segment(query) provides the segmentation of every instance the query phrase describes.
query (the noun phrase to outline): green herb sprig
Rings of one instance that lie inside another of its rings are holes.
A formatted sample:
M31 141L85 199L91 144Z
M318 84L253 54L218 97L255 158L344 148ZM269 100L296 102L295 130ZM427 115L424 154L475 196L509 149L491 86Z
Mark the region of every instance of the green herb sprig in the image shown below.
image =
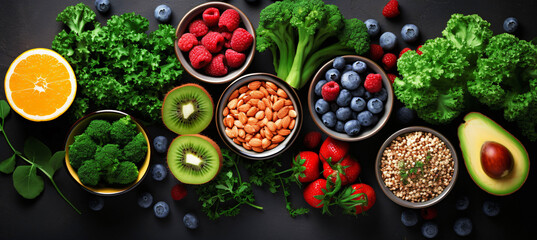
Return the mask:
M425 166L430 160L433 156L429 153L428 152L425 161L416 161L413 167L408 168L405 161L404 160L400 160L399 162L400 174L403 184L408 184L408 178L414 176L419 173L423 173L423 170Z

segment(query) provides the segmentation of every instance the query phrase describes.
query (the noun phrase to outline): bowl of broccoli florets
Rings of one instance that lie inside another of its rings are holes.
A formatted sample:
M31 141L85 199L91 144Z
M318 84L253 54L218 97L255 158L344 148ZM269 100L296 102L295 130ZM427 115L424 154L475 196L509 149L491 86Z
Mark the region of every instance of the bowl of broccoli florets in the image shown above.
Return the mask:
M150 157L150 147L147 133L139 122L128 114L114 110L101 110L87 115L76 122L71 129L66 141L65 152L65 161L67 168L73 179L89 192L99 195L117 195L128 191L138 185L148 172Z

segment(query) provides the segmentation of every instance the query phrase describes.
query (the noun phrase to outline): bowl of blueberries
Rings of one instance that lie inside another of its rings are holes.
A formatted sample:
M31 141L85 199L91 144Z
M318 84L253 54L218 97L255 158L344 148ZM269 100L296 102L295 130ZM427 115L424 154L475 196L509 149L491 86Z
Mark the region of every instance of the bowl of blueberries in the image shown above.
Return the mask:
M308 96L308 107L314 122L323 132L332 137L344 141L358 141L366 139L377 133L387 122L390 116L393 105L393 90L387 75L380 66L370 59L361 56L351 55L347 55L334 58L322 66L315 75L310 86Z

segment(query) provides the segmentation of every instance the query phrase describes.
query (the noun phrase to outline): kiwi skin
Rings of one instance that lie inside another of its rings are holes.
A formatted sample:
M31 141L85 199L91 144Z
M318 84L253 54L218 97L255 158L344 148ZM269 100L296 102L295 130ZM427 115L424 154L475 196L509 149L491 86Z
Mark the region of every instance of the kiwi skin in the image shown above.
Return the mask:
M176 90L181 88L190 86L198 88L204 92L208 97L210 100L210 104L212 107L211 111L215 112L214 111L214 102L211 96L207 90L201 86L197 84L193 83L188 83L184 84L174 88L168 92L165 96L163 100L163 105L161 108L161 117L164 122L164 115L165 117L164 108L164 104L170 95L170 93L174 92ZM165 126L171 131L181 135L186 134L195 134L200 133L198 132L182 133L172 129L164 123ZM207 128L209 124L210 126L210 122L209 121L207 124L200 132ZM211 116L211 120L212 122L212 118Z
M181 137L186 136L193 136L201 138L205 140L211 144L216 150L218 154L219 162L219 167L216 174L211 179L206 182L208 182L212 181L220 172L222 168L223 162L223 156L220 147L210 138L206 136L199 134L187 134L185 135L181 135L175 138L174 140ZM170 170L171 169L169 161L167 161L168 165L168 168L172 174L177 180L179 180L178 176L174 175L173 171ZM170 152L175 150L170 147L168 150L168 155L169 155ZM201 185L205 183L201 183L199 184L191 184L194 185ZM167 157L168 160L168 156Z

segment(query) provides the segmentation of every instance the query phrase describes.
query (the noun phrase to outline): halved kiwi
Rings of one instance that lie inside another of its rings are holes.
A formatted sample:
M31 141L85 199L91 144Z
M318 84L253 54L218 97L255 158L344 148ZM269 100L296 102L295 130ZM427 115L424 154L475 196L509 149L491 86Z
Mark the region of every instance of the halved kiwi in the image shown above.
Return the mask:
M213 179L218 173L222 167L223 157L219 146L211 139L205 136L197 134L190 135L181 135L173 140L169 147L167 157L167 162L171 173L181 182L187 184L203 184Z
M213 117L214 109L213 101L209 93L202 87L196 84L189 83L182 85L171 90L164 99L162 109L162 119L166 127L177 134L194 134L199 133L205 129L210 123Z

